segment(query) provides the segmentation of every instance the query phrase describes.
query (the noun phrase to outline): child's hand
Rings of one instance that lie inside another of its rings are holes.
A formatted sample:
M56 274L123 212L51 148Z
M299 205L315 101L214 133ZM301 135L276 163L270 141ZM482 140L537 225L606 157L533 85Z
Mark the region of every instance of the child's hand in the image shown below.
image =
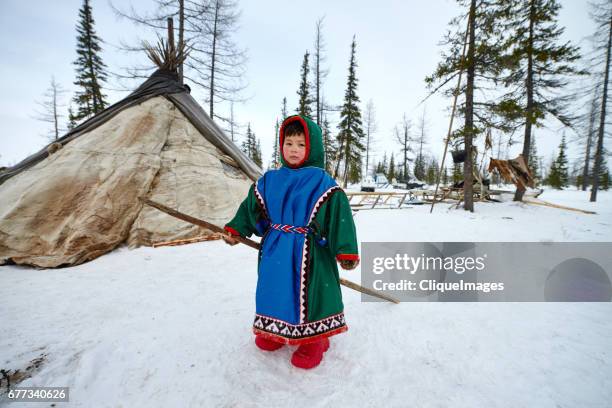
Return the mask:
M358 266L359 262L359 260L341 260L340 263L341 267L346 270L350 270L354 269Z
M232 234L228 232L225 232L227 233L220 234L221 238L228 244L233 246L234 245L238 244L240 242L235 238L234 238Z

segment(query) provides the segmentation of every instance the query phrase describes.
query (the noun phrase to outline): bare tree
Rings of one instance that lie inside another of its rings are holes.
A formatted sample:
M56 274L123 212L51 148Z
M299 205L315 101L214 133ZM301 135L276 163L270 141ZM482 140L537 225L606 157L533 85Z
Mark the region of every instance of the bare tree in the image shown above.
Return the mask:
M408 153L414 151L411 145L413 141L411 134L411 122L404 113L400 127L396 126L394 130L395 136L397 141L401 146L401 151L403 155L402 164L403 170L403 174L406 181L409 181Z
M49 139L51 141L56 141L65 130L65 128L59 123L63 116L60 112L60 108L67 106L62 101L62 97L66 92L61 85L56 82L54 76L52 76L49 88L44 93L42 101L37 101L37 103L42 109L42 111L36 111L35 119L51 124L51 128L45 134Z
M208 105L210 117L219 119L227 123L229 119L215 111L219 104L225 102L241 102L245 100L241 95L247 86L244 76L247 61L246 50L240 49L232 39L232 34L236 31L240 14L237 2L232 0L154 0L157 7L153 13L147 14L139 13L131 6L129 13L111 5L117 16L149 29L161 36L166 32L166 18L179 16L179 42L188 45L190 52L184 63L183 77L202 88L205 93L203 100ZM153 67L151 65L124 67L126 74L115 74L119 78L146 78ZM120 49L129 52L143 52L140 38L135 46L121 42ZM179 67L179 75L183 69Z
M423 152L424 145L428 144L427 143L426 129L427 127L426 114L426 110L425 106L424 106L422 115L419 120L418 127L418 134L415 139L415 140L418 145L418 152L416 156L413 172L416 179L420 180L424 180L426 173L425 158Z
M226 130L230 135L232 142L236 143L239 137L243 135L244 124L239 123L236 118L234 111L234 101L230 101L230 108L229 117L227 121L227 128Z
M366 145L365 143L366 150L365 173L366 177L369 173L369 162L371 145L374 143L374 135L377 131L378 125L376 119L376 112L374 104L372 100L370 99L367 104L364 114L364 128L366 139Z
M593 172L593 180L590 201L595 202L597 198L597 194L599 186L599 179L602 172L602 165L604 158L605 151L603 146L605 131L607 109L608 89L608 85L610 73L610 65L612 46L612 4L609 0L600 3L592 5L593 9L591 16L597 24L597 28L595 36L595 51L600 55L594 59L603 62L603 67L600 68L603 73L601 104L599 115L599 124Z
M314 98L317 124L321 125L323 118L322 83L327 76L329 71L322 68L322 64L327 60L323 54L325 50L325 44L322 33L324 17L321 17L316 24L316 30L314 46L313 66L314 76Z
M588 128L586 132L586 137L584 141L585 149L585 155L582 170L582 180L581 187L582 191L586 191L587 186L590 184L590 164L592 157L592 148L595 132L596 131L595 124L597 118L598 110L597 103L599 99L599 92L595 92L593 95L588 112L587 120L588 122Z

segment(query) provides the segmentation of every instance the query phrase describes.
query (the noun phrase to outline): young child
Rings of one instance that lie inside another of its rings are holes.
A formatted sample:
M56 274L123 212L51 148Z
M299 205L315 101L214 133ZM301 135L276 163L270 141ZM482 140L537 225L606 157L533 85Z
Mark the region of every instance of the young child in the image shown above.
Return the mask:
M278 133L282 167L268 171L253 184L233 219L224 227L227 232L222 238L233 246L238 242L232 235L247 237L253 234L262 237L258 261L258 278L256 292L256 312L253 326L256 346L267 351L274 351L286 345L299 345L291 360L294 366L306 369L316 367L329 347L329 337L347 331L336 260L345 269L354 269L359 263L358 247L351 209L345 193L325 170L321 128L308 117L294 115L285 119Z

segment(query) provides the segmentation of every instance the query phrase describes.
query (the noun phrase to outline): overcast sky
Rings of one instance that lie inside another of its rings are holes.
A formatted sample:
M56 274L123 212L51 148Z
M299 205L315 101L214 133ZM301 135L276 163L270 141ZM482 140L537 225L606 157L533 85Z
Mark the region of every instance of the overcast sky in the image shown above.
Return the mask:
M273 144L275 120L280 117L281 101L287 96L290 112L296 109L300 67L305 50L313 50L315 25L318 18L325 17L323 30L329 74L324 84L325 99L334 104L342 104L347 75L351 38L356 34L358 90L362 111L370 98L376 106L377 127L375 154L398 152L399 146L394 140L393 129L405 113L415 126L424 108L418 104L427 93L423 77L432 73L439 60L442 49L439 45L450 19L460 12L453 0L414 1L308 1L306 7L287 1L242 0L240 26L234 38L239 46L248 49L246 103L235 106L236 119L245 124L249 122L257 137L261 139L264 163L270 159ZM66 104L73 94L76 24L81 0L36 1L2 0L0 4L0 90L0 166L13 165L49 143L44 134L49 125L35 119L35 113L52 76L68 91L64 100ZM115 48L121 40L130 41L144 33L128 22L116 18L107 0L92 0L96 32L104 40L102 57L111 72L121 72L121 67L143 58L124 54ZM589 49L585 37L593 33L593 24L588 16L587 1L563 0L559 24L567 29L563 38ZM452 100L435 95L426 102L429 144L427 150L440 158L449 118L448 109ZM535 129L538 153L548 160L559 143L562 130L557 122L549 120L545 129ZM124 97L127 92L109 89L118 87L118 83L112 78L107 85L108 101L113 103ZM115 4L132 5L135 9L144 11L154 6L150 0L126 0ZM570 159L580 157L581 149L574 146L570 151ZM193 86L192 94L201 101L201 91ZM220 107L221 112L230 110L228 105ZM576 136L568 129L568 139ZM517 144L511 154L520 152Z

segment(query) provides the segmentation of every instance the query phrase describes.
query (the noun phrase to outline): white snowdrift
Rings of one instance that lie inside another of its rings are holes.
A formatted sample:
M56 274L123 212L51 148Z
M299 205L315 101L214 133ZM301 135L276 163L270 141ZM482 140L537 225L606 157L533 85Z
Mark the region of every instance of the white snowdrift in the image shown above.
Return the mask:
M21 386L70 386L70 403L59 407L266 407L290 405L294 407L409 407L513 407L517 406L560 407L607 406L612 398L612 358L610 350L612 305L608 303L406 303L398 305L361 302L359 293L343 288L349 332L335 336L321 366L308 372L290 366L291 346L269 354L256 349L250 329L253 318L257 252L245 246L229 247L218 240L179 247L127 249L123 247L92 262L68 269L36 270L15 266L0 267L0 369L23 369L30 360L44 354L45 364ZM475 214L439 205L431 216L427 205L409 209L361 211L355 215L360 241L611 241L612 194L602 193L597 204L587 203L583 192L545 193L541 198L558 203L598 211L598 215L587 215L550 208L511 203L477 204ZM359 282L359 270L342 273L347 278ZM40 407L40 403L18 405Z

